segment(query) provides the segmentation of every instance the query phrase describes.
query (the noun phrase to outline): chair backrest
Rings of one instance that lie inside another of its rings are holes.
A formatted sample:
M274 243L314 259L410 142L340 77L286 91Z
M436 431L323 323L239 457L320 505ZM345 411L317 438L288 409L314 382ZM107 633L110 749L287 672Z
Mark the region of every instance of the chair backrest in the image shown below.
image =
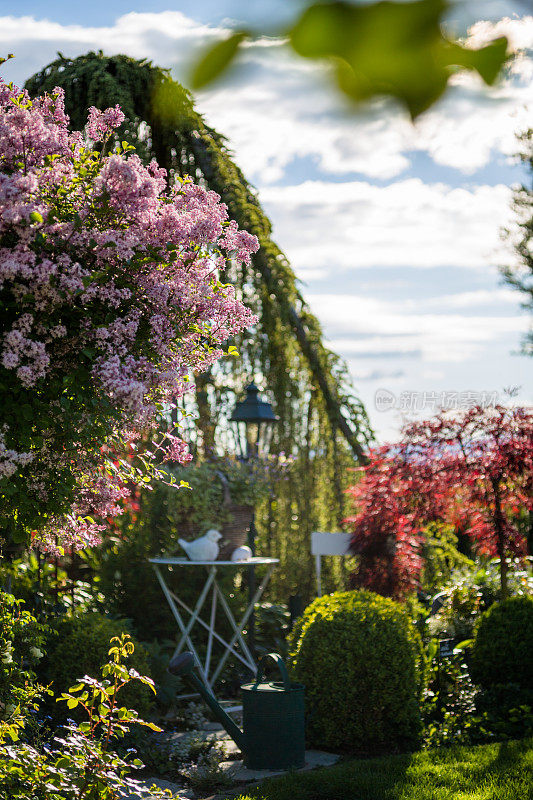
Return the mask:
M337 555L344 555L348 554L352 536L350 533L338 532L333 533L327 532L316 532L311 532L311 553L316 556Z

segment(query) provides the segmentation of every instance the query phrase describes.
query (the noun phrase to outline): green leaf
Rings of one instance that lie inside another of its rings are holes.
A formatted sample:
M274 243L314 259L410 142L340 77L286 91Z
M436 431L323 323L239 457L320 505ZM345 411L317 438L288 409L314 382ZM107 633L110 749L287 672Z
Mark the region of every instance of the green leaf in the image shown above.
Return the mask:
M150 722L146 722L142 720L138 719L137 719L133 721L156 732L161 732L162 728L159 727L155 724Z
M241 44L250 34L246 31L242 30L236 32L226 39L218 42L205 51L199 62L195 65L191 75L190 82L193 89L200 89L221 75L229 66L234 59Z
M506 62L507 54L508 40L504 37L500 37L482 48L474 49L463 47L455 43L450 43L447 50L448 56L446 60L448 65L454 65L470 69L476 70L487 85L493 85L500 73L501 65Z
M445 90L454 66L477 70L488 83L494 82L506 58L507 41L501 38L477 50L469 50L443 36L442 29L443 18L450 5L446 0L414 0L410 2L383 1L356 6L348 2L316 3L306 9L289 33L291 46L299 55L313 59L327 59L334 65L336 81L340 90L357 103L378 96L392 96L405 104L414 118L435 102Z
M470 638L472 639L463 640L458 644L454 646L454 650L461 651L469 648L473 645L474 639Z
M42 215L38 212L34 211L30 213L30 221L34 223L43 223L43 219Z
M70 710L75 709L78 705L78 700L74 698L69 698L67 701L67 705Z

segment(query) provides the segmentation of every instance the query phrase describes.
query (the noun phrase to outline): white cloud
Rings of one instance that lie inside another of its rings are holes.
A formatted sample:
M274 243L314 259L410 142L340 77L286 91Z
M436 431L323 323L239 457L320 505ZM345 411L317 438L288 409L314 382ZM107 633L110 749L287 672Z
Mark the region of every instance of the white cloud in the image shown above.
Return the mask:
M509 42L509 49L514 52L533 48L533 16L525 16L521 18L513 18L506 16L496 21L482 20L475 23L468 29L467 45L476 48L485 45L497 37L506 36Z
M380 187L364 182L343 182L307 181L296 186L262 188L259 196L275 224L274 234L302 278L311 278L307 271L322 270L326 273L372 266L404 266L427 267L450 266L477 268L493 263L504 256L498 231L509 219L510 190L506 186L463 188L454 188L441 184L426 184L417 177Z
M200 94L197 103L212 125L228 136L244 172L261 185L278 181L294 158L311 158L323 172L335 175L359 172L372 178L391 179L409 166L409 150L422 150L441 164L468 172L486 165L495 150L510 156L515 149L514 133L526 125L526 107L531 101L530 60L524 58L499 88L489 91L473 77L461 78L450 94L413 127L403 112L381 102L353 117L326 84L317 65L295 57L270 40L249 46L231 80ZM178 78L183 79L194 52L224 33L224 26L199 23L175 10L156 13L129 13L118 18L112 26L65 25L45 19L9 16L0 18L0 51L15 52L17 59L4 66L3 74L20 82L55 58L57 49L71 57L93 49L102 49L107 55L122 52L135 57L151 59L161 66L173 68ZM502 31L511 29L520 47L531 46L529 17L520 27L518 20L507 20ZM483 23L471 33L474 38L500 32L500 28Z
M517 301L517 294L515 290L508 288L500 288L502 289L468 291L428 298L424 300L424 308L432 310L437 310L470 309L471 311L478 307L485 306L498 306L502 307L506 304L516 308ZM405 301L404 308L414 310L420 305L420 301L413 300Z
M2 74L21 84L32 74L54 59L58 50L68 57L74 57L90 50L101 50L107 55L122 53L138 58L149 58L162 67L174 66L182 73L191 60L194 51L223 34L224 28L199 23L177 11L166 11L158 13L128 13L117 18L113 25L101 26L66 25L47 19L37 19L31 16L0 16L0 52L14 52L16 58L3 66Z
M199 105L213 125L228 135L246 172L263 184L279 180L288 164L296 158L311 158L323 172L339 175L349 172L361 172L373 178L387 179L396 175L409 166L409 160L403 152L412 134L412 126L405 116L391 108L385 114L381 104L354 117L326 84L320 68L291 55L281 46L273 46L267 51L257 45L247 49L238 77L198 96ZM391 114L395 121L391 126Z
M524 52L533 48L533 16L522 19L506 19L497 23L481 22L470 29L470 42L474 47L501 35L508 35L513 47L523 51L497 86L488 89L476 74L460 73L445 97L412 126L404 113L389 103L376 103L355 115L342 106L342 102L320 78L320 70L275 48L267 55L255 46L249 48L241 78L226 89L200 94L200 104L216 126L229 134L245 167L262 183L277 181L292 157L312 157L323 171L333 174L360 172L372 178L388 179L398 175L409 166L409 150L426 152L439 164L452 167L469 174L487 165L496 151L508 157L516 152L516 133L528 127L533 96L532 61Z
M458 76L444 98L417 121L414 147L429 154L435 162L444 166L450 166L469 174L487 165L496 152L511 158L517 151L516 134L529 127L533 90L530 73L532 63L530 59L521 58L509 75L497 86L488 90L477 76L465 74Z
M418 313L413 313L410 303L403 304L393 300L384 301L357 295L311 294L306 297L314 312L318 315L332 339L331 343L335 351L344 355L355 368L362 365L360 359L420 359L424 362L435 363L454 363L465 362L473 358L492 342L497 342L505 334L516 334L516 339L527 330L527 319L523 316L500 316L496 313L483 316L472 316L453 313L425 313L425 303Z

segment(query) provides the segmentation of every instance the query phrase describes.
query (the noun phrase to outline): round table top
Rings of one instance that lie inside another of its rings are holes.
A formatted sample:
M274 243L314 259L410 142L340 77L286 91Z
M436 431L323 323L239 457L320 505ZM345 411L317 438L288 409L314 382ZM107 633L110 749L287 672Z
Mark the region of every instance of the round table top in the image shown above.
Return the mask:
M241 567L270 564L275 564L279 563L279 559L275 558L261 557L253 557L249 559L237 561L222 560L208 561L192 561L185 557L162 556L160 557L153 557L148 559L150 563L157 564L163 564L175 566L226 566Z

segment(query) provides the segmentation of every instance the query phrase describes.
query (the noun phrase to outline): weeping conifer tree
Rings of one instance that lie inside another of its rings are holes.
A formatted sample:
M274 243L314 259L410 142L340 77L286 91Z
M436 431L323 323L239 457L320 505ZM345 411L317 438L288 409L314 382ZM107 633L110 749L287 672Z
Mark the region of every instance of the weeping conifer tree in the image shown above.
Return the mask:
M228 207L229 216L260 240L260 248L249 267L229 266L226 277L258 316L257 326L234 342L241 358L224 358L210 372L197 376L197 391L188 408L194 421L184 433L198 460L227 445L227 420L234 402L252 376L268 390L279 419L272 448L295 456L295 463L289 475L277 485L275 495L258 510L259 552L282 558L272 584L273 596L285 601L289 592L298 592L309 598L313 591L313 569L310 551L311 530L337 530L346 512L345 487L354 480L348 469L363 462L372 434L364 407L356 395L346 366L338 356L324 346L320 325L305 303L286 257L271 239L271 227L254 190L230 156L224 137L208 126L195 108L188 92L171 78L169 71L122 55L108 57L93 52L75 59L60 57L25 83L31 97L62 86L73 129L84 129L89 106L104 108L119 104L127 117L119 136L133 144L143 161L155 157L171 177L188 175L217 192ZM324 567L325 587L331 589L344 585L343 563L332 561Z

